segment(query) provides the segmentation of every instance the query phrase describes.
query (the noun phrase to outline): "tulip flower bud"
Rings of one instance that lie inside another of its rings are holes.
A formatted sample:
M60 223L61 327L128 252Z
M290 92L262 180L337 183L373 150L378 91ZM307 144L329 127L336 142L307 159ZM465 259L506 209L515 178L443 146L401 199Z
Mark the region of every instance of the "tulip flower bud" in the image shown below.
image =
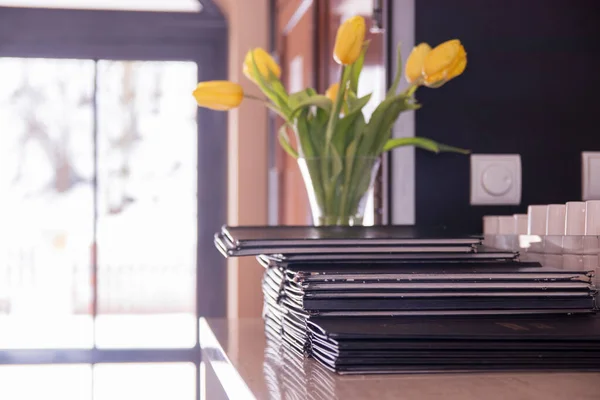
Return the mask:
M270 55L263 48L257 48L247 52L243 65L243 71L244 75L254 82L257 82L258 78L254 77L253 57L257 68L264 80L269 81L271 73L278 78L281 76L281 71L280 67Z
M239 84L227 81L208 81L199 83L193 93L194 96L199 106L202 107L223 111L238 107L242 101L244 96L242 87Z
M360 16L355 16L345 21L338 29L334 49L334 59L338 64L347 65L354 63L358 58L360 56L365 37L366 29L364 18Z
M425 85L431 87L438 87L450 80L460 75L465 70L467 62L466 51L459 40L455 39L443 43L437 46L427 54L424 61L423 70Z
M422 78L423 74L423 67L425 58L430 51L431 51L431 47L426 43L420 43L418 46L414 47L409 56L406 63L405 72L405 76L408 83L412 83Z
M335 102L339 89L339 83L333 83L327 90L325 94L325 96L331 100L333 102Z

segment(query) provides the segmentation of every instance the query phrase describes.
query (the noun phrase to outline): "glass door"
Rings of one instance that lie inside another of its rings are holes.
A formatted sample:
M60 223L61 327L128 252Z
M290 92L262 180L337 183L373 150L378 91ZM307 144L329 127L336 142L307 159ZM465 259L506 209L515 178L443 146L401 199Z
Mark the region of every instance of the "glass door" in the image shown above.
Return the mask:
M196 107L189 90L196 86L197 68L194 62L142 61L116 61L100 60L97 64L97 112L98 118L97 145L98 174L97 197L97 240L98 284L96 330L96 346L106 348L150 348L193 347L196 343L196 256L197 234L197 136Z
M178 61L130 61L30 58L0 58L0 149L0 274L0 349L89 348L193 348L196 344L197 164L198 160L196 108L190 93L197 81L197 63Z
M119 2L119 12L103 1L61 1L63 6L55 9L37 8L45 3L26 0L0 1L2 27L0 37L0 383L0 399L49 398L111 400L129 399L198 398L200 355L197 333L198 316L223 316L225 308L225 262L212 244L212 235L226 219L226 115L198 109L191 93L198 81L226 79L226 22L211 0L152 1L158 8L137 0ZM67 9L75 3L84 8L105 8L90 10ZM128 11L137 2L147 11ZM178 9L184 2L191 7Z
M95 63L91 60L0 58L0 239L0 349L59 348L89 348L93 346L92 291L92 262L91 251L94 235L94 109Z

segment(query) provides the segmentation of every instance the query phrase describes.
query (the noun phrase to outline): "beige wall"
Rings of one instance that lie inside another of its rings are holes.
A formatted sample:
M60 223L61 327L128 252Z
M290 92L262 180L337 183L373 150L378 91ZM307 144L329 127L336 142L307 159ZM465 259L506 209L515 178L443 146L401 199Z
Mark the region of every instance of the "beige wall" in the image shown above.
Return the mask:
M228 151L228 225L263 225L267 223L267 110L263 105L255 101L245 100L240 108L229 112ZM228 20L229 38L229 79L241 84L246 92L255 95L260 95L259 91L242 73L242 63L247 50L254 47L268 48L268 0L215 0ZM228 318L260 316L262 309L262 296L260 285L263 271L254 258L233 258L228 261Z

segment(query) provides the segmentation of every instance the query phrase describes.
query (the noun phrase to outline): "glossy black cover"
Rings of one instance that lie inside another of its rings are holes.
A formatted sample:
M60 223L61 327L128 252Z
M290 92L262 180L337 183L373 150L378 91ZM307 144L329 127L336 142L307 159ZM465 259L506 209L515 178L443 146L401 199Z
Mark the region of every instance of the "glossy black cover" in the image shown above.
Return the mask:
M338 341L331 339L317 337L313 334L311 338L311 342L335 354L362 354L367 353L376 354L392 354L396 352L415 351L480 351L560 351L566 350L591 351L600 351L600 341L572 341L568 342L562 341L508 341L496 340L476 341L459 339L421 340L367 340L363 339Z
M340 366L336 369L329 369L341 375L392 374L453 373L494 372L569 372L577 371L586 372L596 372L600 371L599 363L595 362L589 362L575 363L563 365L555 365L549 362L547 365L531 364L518 364L468 365L439 365L417 366L411 365L407 366L389 365L362 365Z
M402 361L408 359L414 359L418 358L423 360L461 358L467 360L478 359L503 360L541 358L562 360L575 358L580 359L595 359L600 361L600 349L580 349L576 350L570 349L563 349L559 350L547 349L533 350L529 349L515 350L509 350L505 349L499 350L479 349L460 349L450 350L436 349L418 350L362 351L358 350L338 352L332 351L328 347L318 346L313 342L312 349L316 349L323 354L333 359L342 360L347 364L352 364L356 360L364 360L365 363L377 363L381 359Z
M287 275L292 274L303 280L319 280L320 276L341 275L396 275L405 274L410 275L433 274L512 274L516 273L529 274L552 273L566 276L580 274L584 271L567 271L560 269L544 267L538 262L521 262L515 261L501 262L488 262L477 260L467 263L458 260L453 262L446 260L433 261L429 260L374 260L366 259L361 261L340 260L339 262L304 262L300 261L294 262L279 262L276 266Z
M215 245L220 252L227 257L234 256L257 256L263 254L308 255L351 254L359 254L364 259L370 254L438 254L470 254L475 252L474 244L430 244L394 243L380 244L363 241L355 243L331 244L318 243L314 241L297 244L290 242L265 244L249 243L234 243L227 237L221 234L216 234L214 238Z
M270 246L274 245L289 246L293 245L312 246L316 244L329 245L343 245L366 244L370 245L381 244L397 245L406 244L438 245L443 244L476 244L481 243L481 236L455 234L445 231L424 230L411 226L400 226L387 225L383 226L325 226L321 227L305 226L222 226L221 233L237 246Z
M461 354L450 356L442 354L426 357L418 356L374 358L366 357L344 358L333 356L322 351L318 348L311 348L311 355L322 365L333 371L343 374L409 373L453 372L498 371L570 371L574 370L595 371L600 370L600 359L594 354L587 355L579 351L563 351L562 356L554 356L543 353L530 352L519 357L487 356L487 352L480 354L474 353L472 357L465 357Z
M391 310L417 310L421 311L432 310L492 310L545 309L593 309L595 305L594 298L589 294L587 297L567 297L551 296L533 298L525 297L503 297L479 298L475 297L402 298L374 298L352 299L304 299L302 304L297 305L314 315L318 315L321 311L353 311L372 310L376 311Z
M395 318L391 317L351 318L310 317L307 322L310 331L338 341L363 339L370 340L455 340L488 341L582 341L600 342L600 318L595 315L576 315L559 317L537 316L505 316L470 317L466 316L410 317Z
M600 353L596 352L567 351L557 352L499 352L493 353L482 351L470 352L458 351L451 355L446 352L430 352L426 355L420 354L389 355L381 357L367 357L363 356L343 357L328 354L313 346L310 353L334 366L347 365L383 365L387 364L400 365L430 365L443 364L466 365L494 365L500 363L517 365L522 364L572 364L577 362L600 363Z
M272 262L303 262L308 263L312 262L319 263L328 262L335 263L348 262L350 261L359 263L376 261L437 262L459 262L463 263L476 262L502 262L511 261L519 257L517 252L502 251L481 247L477 247L476 252L465 253L455 252L457 253L444 252L432 253L428 252L414 253L387 252L373 253L361 252L363 253L350 253L339 250L338 252L329 254L313 254L307 253L297 254L284 252L280 254L261 255L261 257L268 259Z

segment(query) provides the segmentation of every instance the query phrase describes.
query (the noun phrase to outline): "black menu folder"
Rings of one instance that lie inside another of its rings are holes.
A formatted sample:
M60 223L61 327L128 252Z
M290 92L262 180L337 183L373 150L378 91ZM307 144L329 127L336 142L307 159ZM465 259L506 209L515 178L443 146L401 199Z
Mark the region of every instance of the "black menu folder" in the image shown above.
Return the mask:
M421 351L425 353L432 351L444 351L449 352L454 351L475 350L472 354L482 351L496 352L501 351L505 352L520 351L543 351L547 350L560 351L581 351L585 352L591 350L600 351L600 341L581 340L569 342L548 340L543 342L529 341L515 341L487 340L484 345L480 342L465 340L450 340L438 339L393 341L389 340L367 340L361 339L336 341L311 335L311 344L322 348L334 354L384 356L396 354L414 353Z
M564 296L513 297L507 298L501 296L486 298L454 298L448 297L407 299L397 298L380 298L382 297L359 299L330 299L318 300L306 299L297 302L298 306L309 311L311 315L318 315L325 312L336 311L354 312L365 311L405 311L462 310L520 310L526 307L530 309L543 310L569 309L586 310L592 311L596 306L592 295L578 297Z
M254 255L266 269L263 280L265 332L272 342L278 343L283 351L299 358L309 353L323 368L345 374L528 370L600 370L600 318L594 316L596 288L592 285L593 273L588 271L567 271L543 267L538 263L518 262L518 253L488 248L482 245L480 237L418 230L412 227L387 226L363 227L223 227L215 236L215 245L226 257Z
M440 257L446 254L475 254L477 245L481 243L481 237L465 236L451 236L444 234L420 232L411 227L399 226L344 227L281 226L275 227L233 227L223 226L220 232L215 234L214 241L216 246L225 257L268 254L281 257L290 256L307 256L339 259L341 255L353 255L363 259L371 254L388 255L400 254L404 255L425 254Z
M445 245L471 245L480 244L482 240L480 236L462 235L454 235L441 231L428 231L409 226L400 226L387 225L383 226L324 226L320 227L310 226L222 226L221 235L237 247L311 246L323 246L390 245L394 246L405 245L415 246L420 245L426 246Z
M377 264L371 263L347 265L289 263L266 271L263 281L268 289L278 293L277 298L285 305L291 304L314 314L325 311L406 310L498 310L521 309L587 309L591 311L595 308L595 290L591 284L592 274L585 271L567 271L537 266L532 268L529 263L513 263L501 266L480 264L465 265L459 264L392 264Z
M378 264L348 265L299 264L282 264L279 268L269 267L263 276L263 291L266 303L283 312L301 312L305 315L339 316L424 315L494 314L571 313L592 313L596 307L595 297L596 292L591 283L592 275L585 271L566 271L542 267L531 267L526 263L514 263L504 266L441 264L437 267L426 264L386 264L385 267Z
M547 267L543 267L537 262L476 263L436 262L398 262L390 261L374 262L369 259L361 263L342 262L332 263L287 263L283 262L272 265L297 282L307 285L320 282L370 283L379 282L417 283L430 282L512 282L524 281L549 282L571 282L592 283L593 276L590 271L582 270L565 270Z
M503 251L487 248L484 246L477 246L472 252L427 252L427 250L420 252L396 252L389 249L385 252L368 252L364 251L355 253L345 252L341 248L334 253L323 253L319 254L311 253L300 253L296 254L286 252L286 249L280 249L281 253L260 253L258 257L261 263L276 262L313 262L317 263L328 262L346 262L351 261L355 262L376 261L415 262L459 262L463 263L476 262L495 262L500 263L513 261L519 256L518 252L508 251ZM226 249L221 248L219 244L215 242L217 247L226 258L232 254L228 254Z
M438 372L454 371L553 370L600 370L600 319L594 316L572 316L560 318L537 316L454 317L352 318L334 318L310 317L307 322L310 340L310 352L313 357L330 370L343 374Z
M548 362L543 364L516 364L512 363L504 364L494 362L490 364L483 364L473 363L470 365L463 365L443 364L437 363L430 365L347 365L333 367L324 363L321 364L326 368L341 375L392 374L410 374L453 373L494 372L529 372L533 371L546 372L571 372L574 370L582 372L596 372L600 371L597 360L592 362L561 364L556 364L552 362Z
M596 316L587 316L567 316L560 318L539 316L469 317L430 318L426 317L394 318L332 318L310 317L307 322L308 329L318 336L335 341L350 340L392 340L396 341L413 340L451 340L476 341L556 341L569 342L588 341L600 344L600 318Z

